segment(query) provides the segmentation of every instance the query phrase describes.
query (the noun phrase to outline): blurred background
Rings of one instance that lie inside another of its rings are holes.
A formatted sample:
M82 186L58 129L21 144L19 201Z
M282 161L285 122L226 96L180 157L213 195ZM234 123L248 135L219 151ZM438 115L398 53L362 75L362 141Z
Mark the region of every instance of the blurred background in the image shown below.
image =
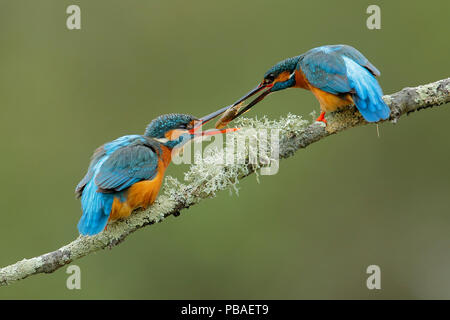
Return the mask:
M383 73L379 80L385 94L448 77L450 64L448 40L450 1L376 1L381 9L381 30L366 29L366 8L375 1L227 1L53 0L2 0L0 6L0 133L1 155L0 178L0 267L56 249L79 236L76 227L81 214L79 201L75 199L74 188L86 171L93 149L124 134L142 134L148 122L162 113L179 112L200 116L232 102L257 84L266 70L281 59L294 56L320 45L346 43L362 51ZM450 106L425 110L401 119L397 125L381 124L379 139L374 125L352 129L318 142L281 163L279 174L261 177L259 184L253 175L241 182L239 196L224 192L183 212L181 216L136 232L118 247L92 254L74 263L81 267L82 290L67 290L65 267L50 275L36 275L0 289L1 299L314 299L384 299L450 298L450 213L449 130ZM312 94L302 90L288 90L262 101L248 116L264 115L275 118L290 112L310 118L309 112L320 109ZM81 7L81 30L66 29L66 8L73 3ZM381 290L366 289L366 268L373 263L381 267ZM166 174L181 177L186 167L172 165Z

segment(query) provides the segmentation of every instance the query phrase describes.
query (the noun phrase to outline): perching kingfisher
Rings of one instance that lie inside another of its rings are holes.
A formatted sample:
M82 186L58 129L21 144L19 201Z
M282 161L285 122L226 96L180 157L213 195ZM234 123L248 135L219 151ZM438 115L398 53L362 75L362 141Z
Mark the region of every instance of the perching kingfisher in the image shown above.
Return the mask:
M129 135L121 137L98 148L94 153L88 169L87 173L77 186L75 191L78 198L81 196L82 216L78 224L78 229L81 235L94 235L105 229L108 221L128 217L136 208L146 208L154 202L161 187L165 171L171 161L172 151L180 150L187 142L196 137L234 131L238 129L212 130L201 131L201 127L222 112L215 112L207 116L198 119L190 115L180 114L171 114L163 115L153 120L147 127L143 135Z
M303 88L311 91L320 103L321 113L317 120L326 123L324 116L327 111L334 111L339 108L349 105L354 104L367 122L374 122L387 119L391 111L382 98L382 90L374 76L380 76L379 70L369 62L366 57L353 47L346 45L327 45L312 49L305 53L298 56L286 59L276 64L265 73L263 81L256 87L232 105L234 107L261 91L259 96L229 119L228 122L237 117L265 98L268 94L287 88Z

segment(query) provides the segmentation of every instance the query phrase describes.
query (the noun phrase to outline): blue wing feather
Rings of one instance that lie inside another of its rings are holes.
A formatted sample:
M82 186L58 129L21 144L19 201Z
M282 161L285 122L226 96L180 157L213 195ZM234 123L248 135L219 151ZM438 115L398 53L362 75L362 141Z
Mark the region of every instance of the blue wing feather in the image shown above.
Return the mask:
M91 160L88 170L86 174L76 187L75 191L77 198L80 198L85 187L88 182L92 179L94 172L94 168L95 166L101 158L105 156L106 152L104 148L104 146L102 146L97 149L94 153Z
M112 153L101 167L95 178L96 185L102 190L110 190L121 191L142 180L146 180L154 178L157 172L158 162L158 157L154 150L145 145L130 145L119 149Z
M135 183L142 180L152 179L157 174L158 156L154 149L156 147L142 136L133 135L122 137L104 145L95 152L86 175L78 185L76 191L81 197L81 202L83 214L78 224L78 229L82 235L93 235L102 231L106 226L111 210L114 199L114 197L121 197L125 195L126 189Z
M303 59L299 59L299 65L309 82L314 86L330 93L336 94L344 92L348 92L351 90L346 75L346 68L341 56L335 54L331 54L326 49L325 51L320 48L316 48L311 50L304 55Z
M366 68L375 76L380 76L380 71L372 64L369 61L363 54L356 49L350 46L346 45L336 45L332 46L328 46L330 47L334 47L337 49L334 51L346 57L351 59L360 65Z
M299 60L298 65L311 85L324 91L334 94L350 93L358 109L366 120L370 122L378 121L389 117L390 109L381 98L383 94L381 89L374 76L381 73L356 49L346 45L332 45L312 49L303 55Z

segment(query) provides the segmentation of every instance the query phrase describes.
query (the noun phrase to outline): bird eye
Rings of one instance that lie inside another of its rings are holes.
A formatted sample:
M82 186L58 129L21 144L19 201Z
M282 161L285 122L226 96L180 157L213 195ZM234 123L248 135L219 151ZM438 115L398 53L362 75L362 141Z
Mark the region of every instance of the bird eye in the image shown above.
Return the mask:
M265 85L266 84L269 84L273 82L275 79L275 78L274 74L270 74L266 76L264 80Z
M200 121L196 119L192 120L187 126L187 129L190 130L194 128Z
M190 130L194 128L195 122L194 120L188 123L183 123L179 125L179 129L188 130Z

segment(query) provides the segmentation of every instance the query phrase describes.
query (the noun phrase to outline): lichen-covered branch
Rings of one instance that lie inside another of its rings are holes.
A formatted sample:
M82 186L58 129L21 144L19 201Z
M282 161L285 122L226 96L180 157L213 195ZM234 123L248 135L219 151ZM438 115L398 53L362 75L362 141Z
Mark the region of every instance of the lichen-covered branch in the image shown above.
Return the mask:
M194 205L203 199L214 197L216 192L235 186L242 179L268 164L264 159L252 164L247 162L224 164L218 160L225 154L218 152L212 152L195 162L185 174L185 181L182 183L171 177L167 177L161 194L156 201L149 209L138 211L127 219L108 225L108 229L95 236L80 236L70 243L52 252L29 259L24 259L6 267L0 269L0 285L7 285L35 274L42 273L51 273L63 266L75 260L101 249L114 247L122 241L131 233L143 227L163 220L170 215L178 215L180 211ZM293 155L296 151L337 132L360 125L367 124L354 106L327 116L328 123L326 127L320 123L314 123L310 124L299 116L289 115L277 121L265 119L240 119L240 127L248 127L280 130L279 158L286 158ZM406 88L396 93L384 96L385 101L391 109L391 117L390 121L395 122L403 115L426 108L440 105L450 102L450 77L436 82L412 88ZM239 131L233 134L240 135Z

